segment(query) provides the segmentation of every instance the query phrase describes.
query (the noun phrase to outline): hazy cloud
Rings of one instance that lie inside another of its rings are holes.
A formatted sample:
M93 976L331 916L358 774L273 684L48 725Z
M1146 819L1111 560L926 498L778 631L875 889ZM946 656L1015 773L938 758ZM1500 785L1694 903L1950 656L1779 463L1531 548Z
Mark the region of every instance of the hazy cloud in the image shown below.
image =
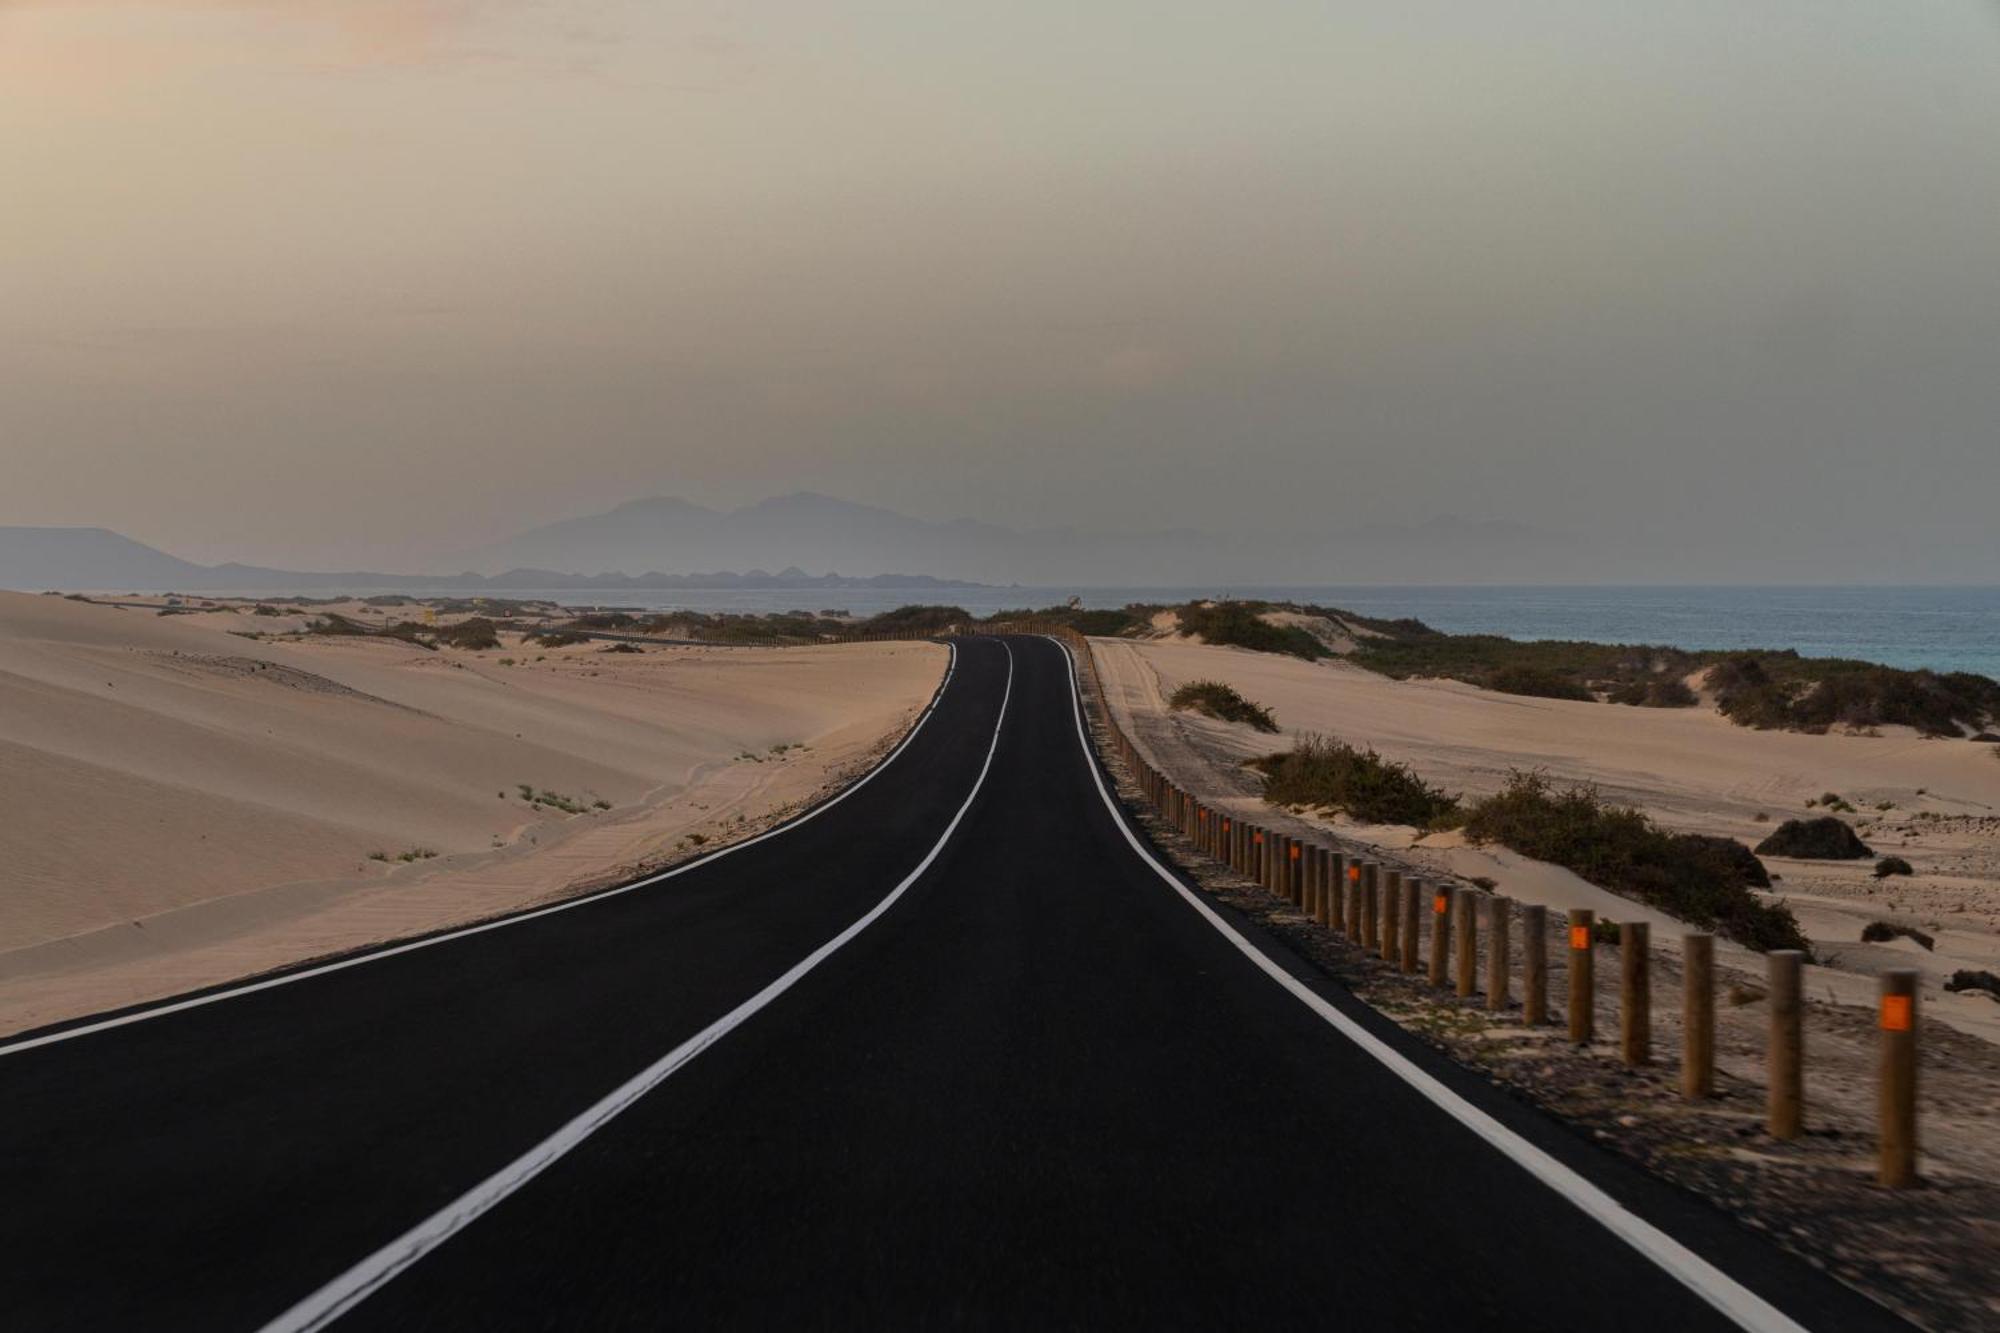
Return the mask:
M127 0L0 0L0 498L0 522L107 523L195 558L414 565L534 523L660 492L727 506L801 488L1017 526L1206 527L1242 541L1362 520L1414 528L1438 512L1515 522L1642 558L1659 576L1974 577L2000 560L1989 498L2000 491L2000 33L1984 0L1785 0L1610 7L1597 0L1296 5L813 3L796 0Z

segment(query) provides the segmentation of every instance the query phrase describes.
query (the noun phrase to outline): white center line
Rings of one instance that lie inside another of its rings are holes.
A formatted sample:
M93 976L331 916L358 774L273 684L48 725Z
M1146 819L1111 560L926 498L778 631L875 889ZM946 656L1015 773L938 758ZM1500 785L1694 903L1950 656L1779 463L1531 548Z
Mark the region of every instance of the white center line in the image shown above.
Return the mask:
M1010 646L1003 641L1009 663L1006 685L988 751L971 792L922 861L873 908L747 1000L627 1080L534 1147L436 1213L364 1259L264 1326L263 1333L300 1333L324 1328L529 1182L689 1062L769 1004L891 908L936 860L978 797L992 765L1011 698L1015 662Z

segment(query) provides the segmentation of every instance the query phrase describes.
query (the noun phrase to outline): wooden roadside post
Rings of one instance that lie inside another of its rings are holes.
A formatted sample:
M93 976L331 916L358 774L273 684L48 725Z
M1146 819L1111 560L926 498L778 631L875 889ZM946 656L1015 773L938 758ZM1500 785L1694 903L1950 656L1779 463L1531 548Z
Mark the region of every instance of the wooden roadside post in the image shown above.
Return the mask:
M1428 981L1432 986L1441 988L1446 985L1451 945L1451 909L1452 897L1450 887L1446 885L1437 885L1432 887L1430 946L1428 964Z
M1391 868L1387 873L1382 887L1381 934L1380 956L1386 962L1395 963L1400 953L1400 927L1402 911L1403 874Z
M1359 861L1348 861L1343 890L1343 907L1344 933L1351 939L1358 939L1360 930L1359 890L1361 870Z
M1455 994L1460 998L1470 998L1475 992L1478 930L1477 923L1477 890L1468 887L1459 889L1457 898Z
M1488 900L1489 926L1486 1007L1489 1012L1499 1012L1505 1008L1509 1000L1510 980L1509 899L1494 894Z
M1898 968L1884 971L1880 978L1880 1113L1878 1179L1887 1188L1905 1188L1917 1183L1917 1041L1918 971Z
M1546 908L1538 904L1525 904L1522 909L1523 999L1523 1022L1530 1027L1544 1025L1547 1020L1547 989Z
M1400 967L1405 974L1415 974L1419 969L1419 935L1423 901L1426 891L1426 884L1421 879L1409 878L1404 881L1402 901L1403 915Z
M1768 953L1768 1001L1770 1008L1770 1033L1768 1062L1767 1129L1773 1137L1787 1140L1797 1138L1802 1131L1803 1079L1802 971L1805 954L1796 950L1779 950Z
M1621 922L1620 933L1621 999L1621 1052L1624 1063L1630 1066L1641 1066L1650 1063L1650 1017L1649 928L1647 922Z
M1683 1049L1681 1087L1684 1098L1695 1100L1713 1097L1714 1090L1714 936L1704 933L1683 934L1684 963L1683 976Z
M1379 894L1382 867L1377 863L1370 861L1363 865L1363 900L1364 948L1371 950L1378 948L1380 939Z
M1568 914L1568 1023L1570 1040L1578 1044L1588 1044L1594 1036L1594 937L1595 915L1592 909L1573 909Z
M1336 920L1333 905L1338 888L1339 858L1330 849L1321 847L1317 854L1320 891L1315 913L1315 920L1323 927L1332 926Z
M1306 904L1304 873L1303 845L1296 839L1287 837L1288 896L1295 904L1303 909Z

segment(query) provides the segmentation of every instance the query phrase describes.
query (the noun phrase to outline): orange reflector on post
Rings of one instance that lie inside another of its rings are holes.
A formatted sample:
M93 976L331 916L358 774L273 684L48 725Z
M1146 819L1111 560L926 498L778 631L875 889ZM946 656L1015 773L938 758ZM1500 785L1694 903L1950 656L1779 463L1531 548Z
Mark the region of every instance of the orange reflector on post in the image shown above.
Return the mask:
M1442 916L1448 913L1450 900L1448 894L1442 892L1435 895L1433 901L1433 908L1434 914Z
M1301 851L1300 847L1294 843L1290 850L1290 858L1295 861L1300 859Z
M1254 838L1254 842L1261 845L1264 841L1264 836L1261 830L1255 833Z
M1587 926L1577 925L1570 928L1570 947L1574 950L1588 950L1591 946L1591 929Z
M1359 882L1362 876L1359 865L1350 865L1347 872L1347 877L1350 881Z
M1890 1031L1910 1031L1912 1026L1912 1001L1909 995L1886 995L1881 997L1880 1028Z

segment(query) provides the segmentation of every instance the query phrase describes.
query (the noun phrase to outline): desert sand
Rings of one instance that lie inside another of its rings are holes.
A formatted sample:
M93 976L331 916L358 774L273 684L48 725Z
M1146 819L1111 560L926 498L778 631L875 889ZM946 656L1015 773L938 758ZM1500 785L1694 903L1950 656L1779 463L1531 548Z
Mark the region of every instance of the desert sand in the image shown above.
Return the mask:
M1872 879L1872 863L1765 859L1825 966L1809 969L1813 991L1856 1004L1872 1004L1874 972L1891 965L1920 969L1926 1013L1965 1031L2000 1041L2000 1004L1979 993L1944 993L1940 985L1959 967L2000 971L2000 763L1993 745L1923 738L1906 731L1870 736L1759 732L1737 727L1709 708L1651 709L1502 695L1452 681L1395 681L1333 660L1318 663L1171 638L1149 642L1105 638L1091 641L1113 705L1154 762L1247 814L1262 808L1257 782L1240 762L1285 747L1292 733L1317 733L1373 748L1449 790L1477 796L1499 789L1514 769L1542 768L1559 780L1593 782L1610 798L1638 806L1675 830L1732 836L1752 845L1784 819L1818 814L1805 803L1834 791L1858 809L1851 819L1877 853L1904 856L1917 872L1912 878ZM1562 869L1498 848L1469 847L1457 833L1425 836L1410 828L1364 827L1337 817L1312 822L1432 872L1494 879L1501 894L1554 908L1591 907L1612 920L1652 920L1655 938L1670 941L1683 927L1668 916L1604 892ZM1178 685L1202 677L1222 680L1273 711L1283 734L1276 736L1165 707ZM1860 943L1861 928L1876 918L1919 927L1936 937L1935 953L1903 939L1889 945ZM1726 949L1747 972L1758 966L1745 951Z
M183 615L0 592L0 983L0 1030L13 1031L549 900L765 825L866 766L906 730L938 685L947 649L924 643L741 649L656 647L608 653L604 644L432 651L387 639L287 638L307 617L217 610Z

